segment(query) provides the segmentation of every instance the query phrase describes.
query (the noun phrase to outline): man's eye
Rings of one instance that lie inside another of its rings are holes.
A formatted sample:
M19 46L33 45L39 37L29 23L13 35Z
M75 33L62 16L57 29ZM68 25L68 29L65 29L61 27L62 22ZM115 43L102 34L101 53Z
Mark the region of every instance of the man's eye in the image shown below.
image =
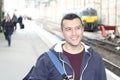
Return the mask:
M82 29L82 27L81 26L77 26L76 29Z
M80 29L80 27L77 27L77 29Z
M67 31L71 30L71 28L65 28L66 32Z

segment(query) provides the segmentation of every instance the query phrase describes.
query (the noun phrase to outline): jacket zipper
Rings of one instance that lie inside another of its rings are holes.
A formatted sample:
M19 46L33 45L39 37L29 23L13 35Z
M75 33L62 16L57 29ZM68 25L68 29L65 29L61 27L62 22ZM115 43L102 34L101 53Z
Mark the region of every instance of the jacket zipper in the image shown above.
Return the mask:
M91 58L91 54L90 56L82 72L80 78L80 80L82 80L83 74L86 69Z
M61 59L59 55L59 58L62 62L64 66L65 63L72 69L73 73L73 80L75 78L75 74L73 69L69 63ZM63 67L66 75L67 75L67 72L65 71L65 67Z

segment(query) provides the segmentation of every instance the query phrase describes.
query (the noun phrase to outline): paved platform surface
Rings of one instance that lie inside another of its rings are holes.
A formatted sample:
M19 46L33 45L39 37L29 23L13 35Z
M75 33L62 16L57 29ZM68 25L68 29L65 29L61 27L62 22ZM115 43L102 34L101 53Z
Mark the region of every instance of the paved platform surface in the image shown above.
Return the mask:
M24 22L25 24L25 29L19 29L19 25L16 27L18 27L16 31L13 33L12 38L12 42L11 47L8 47L8 44L4 37L3 33L0 33L0 79L3 80L22 80L22 79L26 74L29 70L34 63L35 65L35 62L38 56L47 49L48 49L48 48L47 44L43 42L39 36L34 30L34 25L32 25L32 23L26 21Z

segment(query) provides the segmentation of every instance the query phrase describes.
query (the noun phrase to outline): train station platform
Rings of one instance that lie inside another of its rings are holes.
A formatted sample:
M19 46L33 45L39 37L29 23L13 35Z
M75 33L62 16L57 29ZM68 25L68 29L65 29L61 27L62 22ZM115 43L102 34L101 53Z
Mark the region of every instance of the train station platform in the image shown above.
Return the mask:
M11 47L8 47L7 42L4 37L3 33L0 33L0 74L1 80L22 80L22 79L28 72L32 66L33 65L35 64L36 60L38 57L40 55L55 43L61 41L55 36L54 36L46 31L42 29L42 24L38 26L34 21L30 21L26 20L25 22L24 20L25 28L26 29L20 29L18 24L17 26L17 30L13 33L12 38L12 42ZM107 76L108 80L120 80L120 78L115 75L108 70L106 68ZM113 75L115 76L112 76Z
M0 33L0 79L3 80L22 80L22 79L26 74L32 66L33 65L34 65L37 58L40 54L41 53L45 51L49 46L40 38L38 34L36 34L33 28L34 28L34 25L31 23L26 21L24 22L25 26L25 29L19 29L19 25L17 26L17 30L13 33L12 38L12 43L10 47L8 47L8 44L4 37L3 33Z

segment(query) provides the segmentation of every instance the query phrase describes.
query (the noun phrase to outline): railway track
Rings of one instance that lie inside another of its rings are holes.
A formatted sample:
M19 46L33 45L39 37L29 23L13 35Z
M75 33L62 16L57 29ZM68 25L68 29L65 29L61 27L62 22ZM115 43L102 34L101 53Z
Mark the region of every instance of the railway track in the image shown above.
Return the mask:
M120 45L116 44L115 44L111 42L106 40L102 40L92 39L89 38L84 36L83 41L84 42L88 43L101 48L106 50L111 53L112 51L112 53L117 55L120 56L120 50L117 50L114 48Z
M120 76L120 51L115 50L115 48L117 45L118 44L114 44L104 40L99 40L87 38L88 37L84 36L82 41L87 44L92 46L96 50L100 53L103 58L104 63L106 68L108 69L117 75ZM57 24L51 22L51 21L49 22L47 23L49 24L43 23L43 26L45 26L44 29L45 29L51 33L56 36L61 40L64 40L62 36L60 35L60 31L58 31L59 30L57 26L56 28ZM52 28L53 29L50 28L51 26ZM57 30L57 34L56 31L56 29Z

